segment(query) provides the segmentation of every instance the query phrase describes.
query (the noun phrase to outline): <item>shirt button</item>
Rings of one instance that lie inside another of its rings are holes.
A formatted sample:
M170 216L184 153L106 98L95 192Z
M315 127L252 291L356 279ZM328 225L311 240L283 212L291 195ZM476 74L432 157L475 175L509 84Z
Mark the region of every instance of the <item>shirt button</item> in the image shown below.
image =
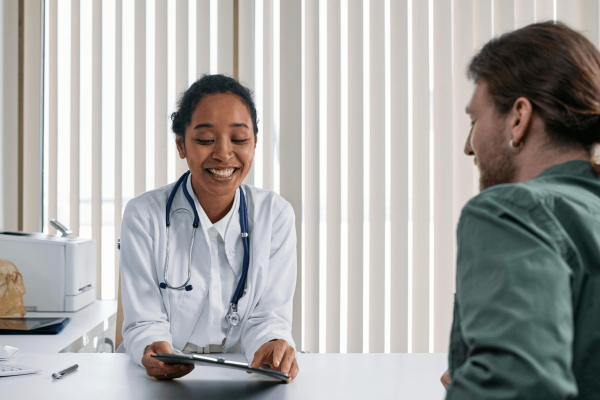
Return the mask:
M228 255L232 257L234 257L236 252L235 249L236 248L230 248L228 251Z
M217 237L218 233L214 227L209 230L209 235L214 238L215 237Z
M217 319L213 319L212 323L213 321L213 325L217 325L218 321Z
M211 248L210 250L210 254L213 255L215 255L216 251L214 248Z
M218 290L218 286L216 284L214 287L213 285L213 290L216 291Z

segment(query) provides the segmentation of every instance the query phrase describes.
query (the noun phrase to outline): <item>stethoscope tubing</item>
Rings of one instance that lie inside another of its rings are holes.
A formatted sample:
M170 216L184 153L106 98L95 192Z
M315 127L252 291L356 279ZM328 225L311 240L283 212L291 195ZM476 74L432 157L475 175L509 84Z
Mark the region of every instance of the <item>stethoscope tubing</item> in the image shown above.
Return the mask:
M194 203L187 189L187 179L190 173L189 169L179 178L170 195L167 203L166 212L166 223L167 251L165 259L164 276L164 281L158 286L162 289L184 290L189 291L193 289L192 285L188 285L191 279L191 263L196 231L199 225L199 217ZM170 252L170 211L173 200L179 186L181 186L185 196L192 208L194 215L193 229L188 260L188 276L186 282L179 286L172 286L168 281L169 256ZM248 219L246 203L244 192L240 186L240 204L239 208L241 233L244 250L243 265L242 274L230 303L231 315L237 310L237 304L242 296L247 278L249 267L249 248Z

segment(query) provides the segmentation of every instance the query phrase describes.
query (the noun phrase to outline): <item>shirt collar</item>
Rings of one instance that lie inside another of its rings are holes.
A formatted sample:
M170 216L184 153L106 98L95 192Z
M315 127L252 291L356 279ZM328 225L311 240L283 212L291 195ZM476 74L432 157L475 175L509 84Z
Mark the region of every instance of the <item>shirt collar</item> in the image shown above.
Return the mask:
M591 162L580 160L572 160L560 164L554 165L548 168L541 173L538 177L542 177L554 175L572 175L586 177L591 178L598 177L591 163Z
M192 175L190 174L187 180L187 189L193 199L200 221L200 223L208 239L208 233L211 229L215 229L220 235L224 242L225 240L225 236L228 226L233 214L239 210L239 190L236 190L233 205L225 217L213 224L207 216L199 202L193 190L191 182L192 180Z

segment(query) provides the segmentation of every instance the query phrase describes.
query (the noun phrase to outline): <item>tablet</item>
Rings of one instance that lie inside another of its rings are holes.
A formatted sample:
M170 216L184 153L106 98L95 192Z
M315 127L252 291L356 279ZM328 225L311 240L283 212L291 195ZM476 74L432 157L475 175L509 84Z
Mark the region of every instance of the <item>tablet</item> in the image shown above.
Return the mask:
M46 334L59 333L70 320L70 318L58 317L59 318L35 317L27 317L23 318L0 318L0 334Z
M174 354L158 353L158 356L151 356L154 358L167 364L199 364L207 366L240 370L256 373L285 382L290 378L280 371L274 371L269 369L259 368L253 368L247 363L229 360L197 354L188 354L178 355Z

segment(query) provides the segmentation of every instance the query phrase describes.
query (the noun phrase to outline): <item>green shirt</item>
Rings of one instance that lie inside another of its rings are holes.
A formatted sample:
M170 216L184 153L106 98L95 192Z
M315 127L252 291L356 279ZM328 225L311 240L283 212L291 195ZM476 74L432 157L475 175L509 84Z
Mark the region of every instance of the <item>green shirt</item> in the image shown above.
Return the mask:
M457 289L449 355L449 365L452 382L448 389L447 399L600 399L600 181L591 164L583 161L570 161L549 168L536 178L527 182L494 186L472 199L463 210L458 227Z

